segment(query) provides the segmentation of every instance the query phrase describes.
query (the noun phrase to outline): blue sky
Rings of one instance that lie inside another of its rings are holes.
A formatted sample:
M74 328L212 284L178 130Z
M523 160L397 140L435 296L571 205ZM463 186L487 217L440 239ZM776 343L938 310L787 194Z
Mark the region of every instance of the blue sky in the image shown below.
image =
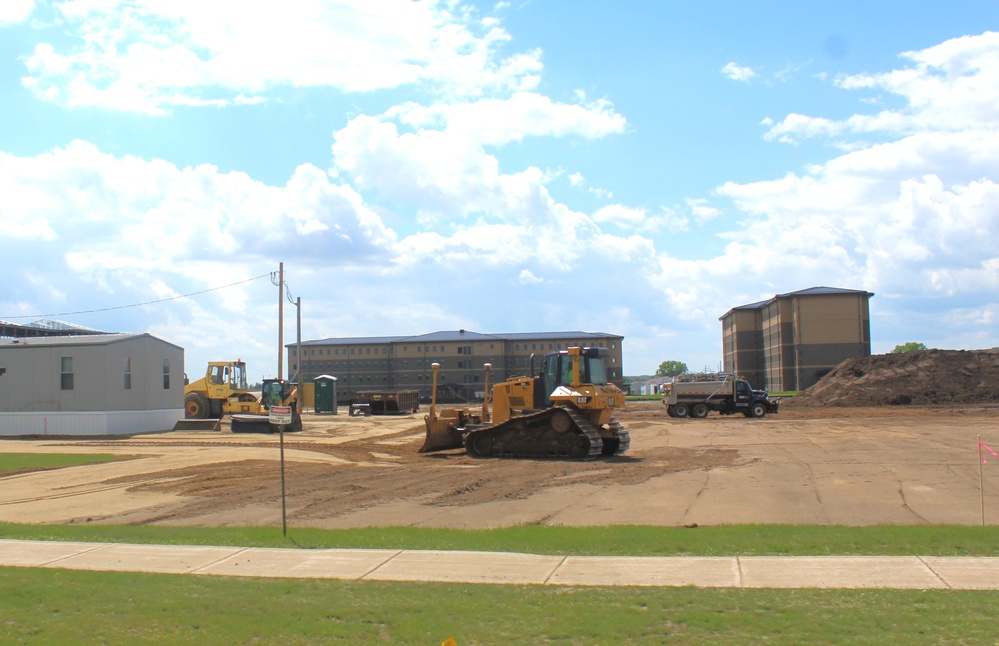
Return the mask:
M873 352L915 339L935 348L999 347L999 4L979 2L535 2L329 1L232 3L185 0L5 0L0 9L0 250L7 279L0 287L0 319L24 324L45 315L108 331L148 332L184 347L191 374L211 359L243 357L255 378L277 372L277 290L268 277L284 261L289 292L303 301L303 337L414 335L461 328L487 333L577 330L622 334L626 374L650 373L666 358L697 368L717 366L721 358L720 317L731 307L818 285L871 291ZM294 338L295 308L286 307L285 341Z

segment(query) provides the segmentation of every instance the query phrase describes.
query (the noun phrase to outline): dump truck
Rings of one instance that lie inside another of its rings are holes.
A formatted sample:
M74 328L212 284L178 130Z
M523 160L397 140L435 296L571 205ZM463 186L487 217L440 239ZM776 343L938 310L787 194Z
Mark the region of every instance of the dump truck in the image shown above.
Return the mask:
M454 409L445 409L437 416L435 400L431 405L431 413L425 418L427 437L420 453L463 447L468 455L479 457L590 459L603 456L624 454L630 446L630 434L613 416L614 409L625 406L625 393L607 380L605 358L610 354L606 348L572 347L543 355L539 371L534 371L535 357L531 355L529 376L512 377L492 388L492 412L488 406L489 386L481 411ZM434 370L434 398L436 394L437 365Z
M670 417L703 419L713 410L725 415L741 413L750 418L761 418L770 413L777 413L779 408L779 398L771 399L767 391L753 389L748 382L731 373L700 373L678 375L672 383L664 384L662 401Z

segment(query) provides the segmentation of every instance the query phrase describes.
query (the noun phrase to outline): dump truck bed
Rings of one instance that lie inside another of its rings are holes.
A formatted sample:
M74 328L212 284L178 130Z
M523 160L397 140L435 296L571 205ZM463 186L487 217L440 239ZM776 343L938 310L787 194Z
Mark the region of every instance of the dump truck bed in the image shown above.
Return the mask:
M415 390L407 391L365 391L357 392L354 399L354 404L368 404L371 414L375 415L396 414L411 414L419 411L419 392Z

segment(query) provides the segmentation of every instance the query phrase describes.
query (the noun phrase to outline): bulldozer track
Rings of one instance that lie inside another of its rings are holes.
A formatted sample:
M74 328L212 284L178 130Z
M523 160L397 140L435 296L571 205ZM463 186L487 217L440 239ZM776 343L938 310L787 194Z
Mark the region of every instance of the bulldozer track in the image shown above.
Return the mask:
M618 441L618 445L613 452L614 455L623 455L630 447L631 439L630 434L620 422L616 418L612 417L608 426Z
M591 460L602 455L603 441L598 430L580 413L568 407L556 407L516 417L491 427L470 431L465 438L466 453L474 457L502 457L536 459L564 459ZM567 415L574 427L558 432L552 422L563 413Z

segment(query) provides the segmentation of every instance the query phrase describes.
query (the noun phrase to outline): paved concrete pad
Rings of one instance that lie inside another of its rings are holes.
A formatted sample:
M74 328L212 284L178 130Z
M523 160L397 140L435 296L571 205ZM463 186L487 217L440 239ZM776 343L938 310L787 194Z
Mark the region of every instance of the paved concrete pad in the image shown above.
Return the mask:
M841 557L632 557L552 556L528 554L451 551L328 549L323 550L202 546L178 546L11 540L0 539L0 567L37 567L210 575L495 584L673 586L761 588L871 588L999 590L999 557Z
M351 549L303 550L272 548L250 548L196 571L201 574L240 576L311 578L360 579L400 554L400 550L365 550Z
M999 558L979 557L922 557L922 561L951 588L969 590L992 590L999 589Z
M509 584L544 584L566 557L513 553L501 553L458 551L430 551L406 550L366 576L365 579L402 581L422 581Z
M820 557L741 557L739 561L742 574L742 586L757 588L880 588L913 589L947 588L946 584L938 577L917 557L875 557L871 556L849 557L826 556Z
M52 567L87 570L144 572L183 574L194 572L244 549L229 547L169 545L158 546L123 544L105 544L98 548L48 564L46 567Z
M571 585L610 585L734 587L740 586L738 560L733 557L567 557L565 561L550 579L549 583Z
M44 541L0 540L0 566L39 567L47 566L84 553L106 546L107 544L101 543Z

